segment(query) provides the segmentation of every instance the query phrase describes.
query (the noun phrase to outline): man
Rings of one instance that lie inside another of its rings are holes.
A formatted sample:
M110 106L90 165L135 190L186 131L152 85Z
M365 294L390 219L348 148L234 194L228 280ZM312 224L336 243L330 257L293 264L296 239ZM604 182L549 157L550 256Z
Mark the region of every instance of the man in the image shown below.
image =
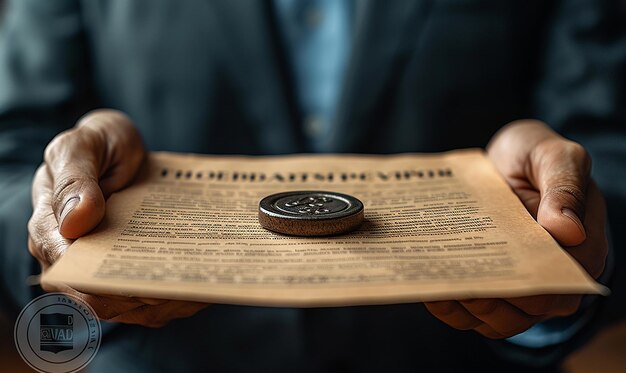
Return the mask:
M626 186L613 176L625 168L626 138L623 127L624 7L617 1L510 2L492 1L355 2L231 1L20 1L10 3L0 43L0 151L3 201L0 219L3 229L3 305L14 313L34 295L20 284L30 273L38 273L20 235L29 216L26 187L32 182L33 211L28 226L28 249L44 270L62 255L72 240L89 232L103 218L105 197L131 183L146 149L204 153L269 154L318 151L379 153L440 150L486 145L491 159L536 220L595 278L608 278L603 196L590 176L590 152L595 160L594 173L612 204L623 203ZM196 369L239 370L263 369L360 370L439 368L514 369L522 363L550 366L582 340L598 310L599 300L574 295L452 301L407 305L309 310L267 309L77 294L94 306L100 317L111 321L102 348L93 365L93 369L182 370ZM543 122L586 148L556 133ZM44 163L32 174L43 155Z

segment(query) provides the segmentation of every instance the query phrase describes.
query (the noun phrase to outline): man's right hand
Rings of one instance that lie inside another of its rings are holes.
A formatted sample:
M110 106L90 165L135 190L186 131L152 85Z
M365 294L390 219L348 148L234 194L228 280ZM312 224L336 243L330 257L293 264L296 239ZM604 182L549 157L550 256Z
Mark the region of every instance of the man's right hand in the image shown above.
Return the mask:
M67 250L73 240L85 235L98 225L104 216L106 198L126 186L133 180L141 165L145 152L140 135L128 117L121 112L110 110L99 110L90 113L81 119L75 127L56 136L46 148L44 161L35 174L32 189L33 214L28 224L29 236L29 251L40 263L44 272ZM155 327L162 326L172 319L191 316L207 305L202 303L84 294L68 287L60 288L45 287L45 291L62 291L79 297L91 305L101 319Z

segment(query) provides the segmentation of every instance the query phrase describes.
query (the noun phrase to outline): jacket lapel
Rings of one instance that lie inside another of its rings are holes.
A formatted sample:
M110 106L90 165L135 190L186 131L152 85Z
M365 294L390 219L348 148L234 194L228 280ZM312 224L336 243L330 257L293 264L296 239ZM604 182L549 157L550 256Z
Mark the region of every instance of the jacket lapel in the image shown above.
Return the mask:
M224 64L228 76L234 84L250 123L253 138L258 138L261 152L268 154L292 153L302 151L303 139L301 133L295 126L295 113L284 67L284 59L282 59L269 2L253 0L219 0L211 3L214 7L222 32Z
M339 108L335 130L331 139L332 148L340 153L352 151L373 125L381 125L381 123L374 123L369 118L382 118L374 113L382 109L381 105L388 104L385 95L394 82L416 43L416 36L425 23L426 18L432 4L428 1L402 1L392 2L368 0L357 3L353 47Z

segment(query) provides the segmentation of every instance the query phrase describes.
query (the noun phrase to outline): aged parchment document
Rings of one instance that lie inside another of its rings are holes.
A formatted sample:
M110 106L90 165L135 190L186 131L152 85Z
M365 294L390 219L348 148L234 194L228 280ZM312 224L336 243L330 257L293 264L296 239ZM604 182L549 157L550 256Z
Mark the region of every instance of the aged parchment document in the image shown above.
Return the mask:
M595 282L533 219L480 150L462 150L440 154L412 154L381 156L315 155L264 157L183 155L167 153L150 153L140 177L131 187L110 197L104 222L92 233L76 241L65 254L42 278L49 284L63 283L83 292L255 305L304 307L411 302L482 297L502 297L563 293L603 293L607 290ZM310 238L284 236L264 230L258 223L258 202L266 195L289 190L324 190L350 194L360 199L365 205L365 223L356 231L342 236Z

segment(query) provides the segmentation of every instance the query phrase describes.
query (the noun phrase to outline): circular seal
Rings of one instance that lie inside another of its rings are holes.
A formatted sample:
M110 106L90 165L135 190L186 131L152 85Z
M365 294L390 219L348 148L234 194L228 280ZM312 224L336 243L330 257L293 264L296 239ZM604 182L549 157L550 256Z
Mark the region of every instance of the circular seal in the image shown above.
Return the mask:
M340 193L323 191L293 191L270 195L261 200L259 206L259 223L265 228L272 231L289 235L306 236L319 236L332 235L349 232L357 228L362 222L364 218L364 210L362 202L355 197Z
M23 360L31 367L37 371L47 373L66 373L78 371L88 365L96 354L101 343L101 325L93 309L87 304L78 298L64 293L47 293L33 300L22 310L16 321L14 331L14 337L17 349Z

